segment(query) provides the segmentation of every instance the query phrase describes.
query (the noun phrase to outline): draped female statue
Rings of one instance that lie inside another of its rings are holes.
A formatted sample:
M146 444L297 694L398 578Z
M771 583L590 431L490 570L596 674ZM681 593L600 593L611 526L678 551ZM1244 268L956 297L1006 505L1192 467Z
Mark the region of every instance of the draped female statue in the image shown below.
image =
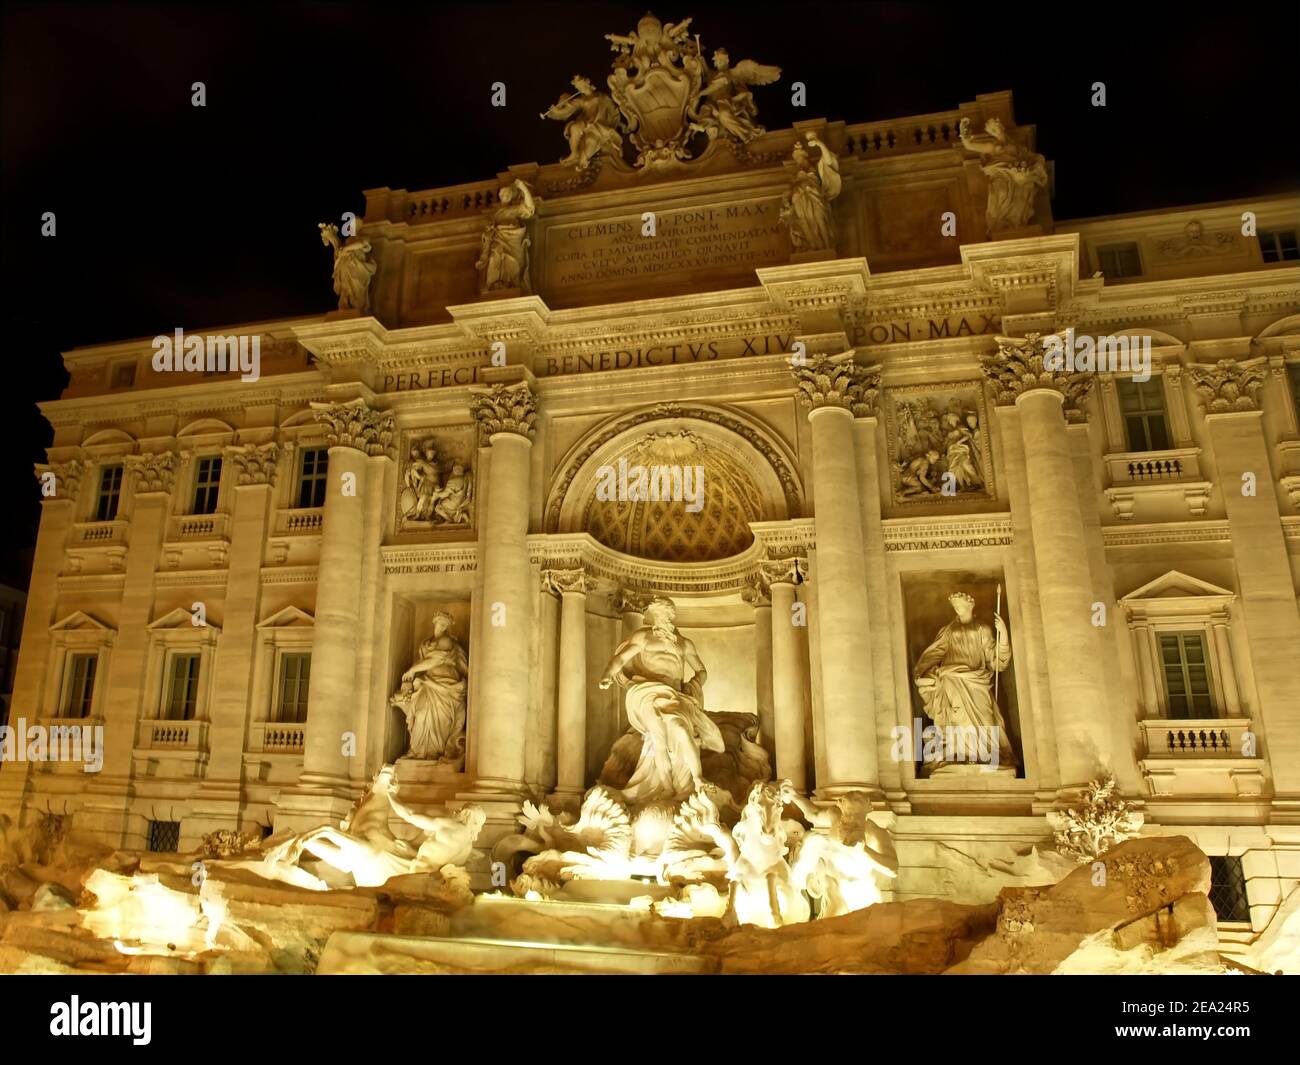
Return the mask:
M418 660L403 674L401 688L392 697L392 704L402 710L406 718L409 741L408 758L435 760L462 768L464 759L466 713L467 657L463 646L448 633L453 621L449 614L439 611L432 618L432 635L420 644Z

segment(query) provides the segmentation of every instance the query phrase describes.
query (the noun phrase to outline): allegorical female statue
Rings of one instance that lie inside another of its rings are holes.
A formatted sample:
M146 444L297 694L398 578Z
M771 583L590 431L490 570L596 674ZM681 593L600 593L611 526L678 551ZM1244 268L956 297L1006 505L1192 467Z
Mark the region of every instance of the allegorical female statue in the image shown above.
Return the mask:
M499 194L499 206L482 236L481 253L475 267L483 273L482 290L518 289L526 294L531 291L529 280L529 247L528 224L536 213L536 200L526 183L517 178L512 184L502 189Z
M835 246L835 232L831 204L840 194L842 184L837 157L810 130L804 135L808 147L798 140L791 151L795 172L792 185L782 204L780 216L788 225L792 245L796 251L812 251L833 250ZM819 155L815 165L808 151L809 147L818 149Z
M983 134L971 134L969 118L962 118L958 132L965 148L986 157L980 168L988 180L986 224L990 235L1004 229L1021 227L1031 223L1034 212L1033 202L1037 189L1048 183L1045 157L1008 140L1003 123L997 118L988 119Z
M454 621L449 614L440 611L433 614L432 635L420 644L419 659L403 674L401 688L392 697L392 704L403 711L407 722L409 746L406 758L435 760L452 765L458 770L463 767L465 749L466 693L468 672L467 657L463 647L448 631Z
M993 742L998 746L998 767L1013 767L1017 765L1004 722L993 695L994 673L1004 671L1011 660L1011 648L1005 624L1000 616L994 615L994 628L973 618L974 598L959 591L947 597L956 614L956 619L944 626L915 663L913 677L927 714L940 730L959 729L979 739L978 748L991 754Z
M334 256L333 275L333 288L339 299L339 310L354 309L365 315L369 308L369 284L378 267L371 257L371 243L355 235L342 242L337 225L322 222L319 226L322 244L332 247Z

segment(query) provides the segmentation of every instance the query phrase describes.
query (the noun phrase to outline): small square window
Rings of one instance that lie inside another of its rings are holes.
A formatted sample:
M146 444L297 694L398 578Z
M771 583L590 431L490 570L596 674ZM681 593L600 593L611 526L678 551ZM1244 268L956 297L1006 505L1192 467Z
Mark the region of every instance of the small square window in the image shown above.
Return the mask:
M1258 234L1262 260L1266 263L1296 260L1300 259L1300 242L1297 238L1297 230L1265 230Z
M1116 377L1117 392L1122 416L1124 420L1129 450L1133 452L1163 451L1169 448L1169 437L1161 377L1157 376L1144 382L1122 377Z
M1099 267L1106 279L1116 279L1142 276L1142 266L1137 244L1132 242L1098 247L1096 251Z
M1250 911L1247 898L1245 878L1240 857L1220 856L1210 856L1211 872L1211 885L1209 897L1219 921L1250 922Z
M159 821L149 820L148 825L148 851L156 853L173 853L179 851L180 822L174 821Z
M136 366L135 362L120 362L112 365L110 381L112 389L133 387L135 382Z

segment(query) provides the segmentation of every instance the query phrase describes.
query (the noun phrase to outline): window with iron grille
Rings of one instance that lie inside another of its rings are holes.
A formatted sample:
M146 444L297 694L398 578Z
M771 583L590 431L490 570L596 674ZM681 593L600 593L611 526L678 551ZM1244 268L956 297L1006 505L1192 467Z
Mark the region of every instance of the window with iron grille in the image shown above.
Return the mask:
M61 717L81 718L89 716L93 703L94 686L97 668L97 655L92 653L76 653L69 656L65 677L64 690L60 713Z
M1262 258L1265 263L1300 259L1300 242L1298 242L1296 230L1265 230L1258 234Z
M216 512L222 466L222 460L220 456L201 457L197 462L193 510L193 514L211 514Z
M1246 890L1246 885L1240 857L1220 856L1210 856L1211 872L1211 885L1209 897L1219 921L1250 922L1250 913Z
M171 656L168 669L169 682L162 717L169 720L192 720L196 711L200 665L200 655L196 653L178 653Z
M1106 279L1113 279L1142 276L1141 260L1137 244L1132 242L1105 246L1096 249L1099 268Z
M1160 654L1165 683L1169 718L1209 718L1217 716L1212 694L1205 636L1198 632L1185 633L1159 633Z
M117 515L120 498L123 475L123 467L118 464L101 468L95 512L95 521L113 521Z
M311 653L283 653L280 657L279 680L274 720L281 723L302 723L306 721L308 704L308 693L311 657Z
M1154 377L1147 381L1137 381L1130 378L1116 377L1116 384L1121 412L1124 422L1130 452L1166 451L1169 446L1169 435L1161 377Z
M328 450L323 447L303 450L299 472L297 508L315 508L323 506L325 498L326 481L328 462Z
M158 853L171 853L179 850L180 822L174 821L161 821L149 820L148 825L148 851Z

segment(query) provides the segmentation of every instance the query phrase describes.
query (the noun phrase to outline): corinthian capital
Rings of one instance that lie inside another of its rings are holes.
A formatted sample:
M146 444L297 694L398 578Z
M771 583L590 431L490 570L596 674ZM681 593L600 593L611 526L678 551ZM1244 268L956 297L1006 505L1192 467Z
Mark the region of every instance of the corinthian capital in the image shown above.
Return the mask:
M833 356L819 355L792 364L791 368L798 390L797 395L802 403L810 409L835 407L849 410L856 417L874 416L880 380L879 367L864 367L854 361L854 355L852 351Z
M548 569L543 572L543 581L547 591L557 595L565 593L585 593L588 589L588 581L584 570L579 568L572 569Z
M76 499L85 470L83 463L74 459L64 462L52 462L35 466L35 473L41 485L42 499L72 501Z
M1205 412L1211 414L1260 410L1257 395L1264 382L1267 358L1262 356L1248 360L1223 359L1212 365L1189 364L1186 368L1197 392L1204 402Z
M502 432L520 435L530 439L534 433L537 414L535 396L526 382L511 385L499 384L475 391L473 403L474 414L485 435L489 436Z
M394 435L393 415L391 411L371 409L361 398L341 403L311 403L316 420L326 426L328 445L352 448L369 456L392 455L391 441Z
M1024 339L997 337L997 351L980 355L982 372L992 386L998 405L1013 405L1019 397L1031 391L1045 389L1060 393L1064 398L1064 412L1067 421L1080 422L1086 420L1082 406L1090 392L1095 376L1091 373L1068 371L1045 363L1051 351L1039 333L1028 333Z
M237 486L266 484L273 485L275 481L279 448L274 442L260 445L229 446L223 452L226 464L235 471L235 482Z
M127 456L124 461L127 470L134 479L134 489L136 494L171 493L175 480L176 453L169 451L139 455Z

